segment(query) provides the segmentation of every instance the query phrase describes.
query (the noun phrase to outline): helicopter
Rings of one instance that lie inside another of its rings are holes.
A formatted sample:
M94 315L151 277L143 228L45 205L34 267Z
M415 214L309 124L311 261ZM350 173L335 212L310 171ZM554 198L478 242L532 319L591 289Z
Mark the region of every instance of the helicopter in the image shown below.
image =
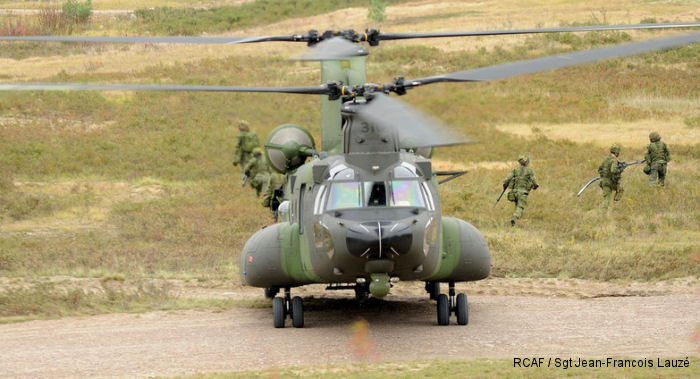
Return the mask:
M360 43L376 46L382 41L418 38L445 38L494 35L699 27L700 23L613 25L444 33L385 33L374 29L359 33L352 30L332 31L276 36L230 37L101 37L53 36L0 37L4 41L52 41L69 42L234 44L268 42L305 42L313 49L301 59L321 62L321 85L286 87L259 87L66 83L0 83L0 91L107 90L256 92L321 95L321 148L317 148L311 132L299 125L285 122L273 130L264 144L266 160L272 169L286 175L286 181L278 193L281 221L261 229L252 235L243 247L239 266L242 283L264 289L265 297L272 298L273 327L283 328L288 317L295 328L304 327L303 299L291 294L291 288L318 283L327 284L329 290L354 290L356 299L362 302L369 297L384 298L397 281L422 281L431 299L437 302L437 325L449 325L453 313L459 325L468 325L468 306L466 294L455 294L455 283L481 280L490 276L491 264L489 247L481 232L467 221L442 215L438 185L465 173L436 171L430 162L433 148L472 142L468 136L457 135L439 121L390 96L406 94L408 90L431 83L489 81L700 42L700 32L546 57L409 80L399 76L388 84L367 83L365 64L369 52ZM448 283L448 294L440 293L440 283ZM438 181L444 174L450 178Z

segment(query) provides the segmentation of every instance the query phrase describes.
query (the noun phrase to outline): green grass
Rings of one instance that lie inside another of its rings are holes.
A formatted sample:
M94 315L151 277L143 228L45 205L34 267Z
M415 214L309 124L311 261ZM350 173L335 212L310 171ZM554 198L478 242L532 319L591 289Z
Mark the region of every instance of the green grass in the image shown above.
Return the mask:
M689 368L658 368L656 358L652 359L654 368L623 368L603 367L595 368L573 367L565 369L563 363L556 367L556 357L552 357L551 367L515 367L512 359L504 359L450 360L373 363L359 363L311 367L298 367L229 373L200 374L186 377L211 379L228 378L247 378L251 377L272 378L322 377L345 378L393 378L397 377L408 378L482 378L505 377L530 378L557 378L562 377L585 378L593 377L600 378L646 378L650 377L663 378L694 377L700 374L700 360L696 358L689 359ZM560 357L561 361L572 358L574 363L578 361L578 357ZM543 362L548 363L549 356Z

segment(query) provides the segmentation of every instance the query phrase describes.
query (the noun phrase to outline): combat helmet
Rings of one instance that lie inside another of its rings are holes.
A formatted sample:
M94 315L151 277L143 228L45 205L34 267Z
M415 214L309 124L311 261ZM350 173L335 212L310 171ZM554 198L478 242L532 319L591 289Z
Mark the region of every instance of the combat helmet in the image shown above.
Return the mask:
M529 155L525 154L519 157L517 161L521 164L521 165L526 166L530 163L530 159Z
M238 127L240 131L248 131L250 130L248 122L245 120L240 120L239 123Z
M621 151L621 147L617 144L613 144L610 148L610 153L615 153L613 154L619 155Z
M661 138L660 134L657 131L653 131L649 134L649 138L651 142L655 142L660 140Z

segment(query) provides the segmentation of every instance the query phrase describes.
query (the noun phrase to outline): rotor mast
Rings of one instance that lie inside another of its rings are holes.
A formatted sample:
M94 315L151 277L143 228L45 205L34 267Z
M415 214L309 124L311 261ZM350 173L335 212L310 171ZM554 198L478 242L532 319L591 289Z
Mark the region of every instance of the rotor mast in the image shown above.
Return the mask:
M325 60L321 61L321 77L323 83L334 82L340 82L349 87L356 86L362 86L366 81L366 56L358 56L340 60ZM321 122L322 138L321 146L323 151L334 153L342 153L343 149L342 138L342 118L340 110L343 100L342 98L335 100L329 100L328 97L322 97L321 102L322 118Z

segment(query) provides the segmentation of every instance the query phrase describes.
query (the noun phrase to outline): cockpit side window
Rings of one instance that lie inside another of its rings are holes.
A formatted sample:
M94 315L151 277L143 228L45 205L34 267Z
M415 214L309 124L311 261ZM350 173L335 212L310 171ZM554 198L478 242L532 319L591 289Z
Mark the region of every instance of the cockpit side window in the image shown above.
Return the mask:
M330 210L346 208L357 208L361 206L360 187L360 182L332 182L329 187L328 199L326 209Z
M418 180L395 180L391 181L390 202L390 206L402 206L425 207L425 200Z
M370 207L377 206L386 206L386 187L384 182L365 182L364 184L365 202L366 206Z

